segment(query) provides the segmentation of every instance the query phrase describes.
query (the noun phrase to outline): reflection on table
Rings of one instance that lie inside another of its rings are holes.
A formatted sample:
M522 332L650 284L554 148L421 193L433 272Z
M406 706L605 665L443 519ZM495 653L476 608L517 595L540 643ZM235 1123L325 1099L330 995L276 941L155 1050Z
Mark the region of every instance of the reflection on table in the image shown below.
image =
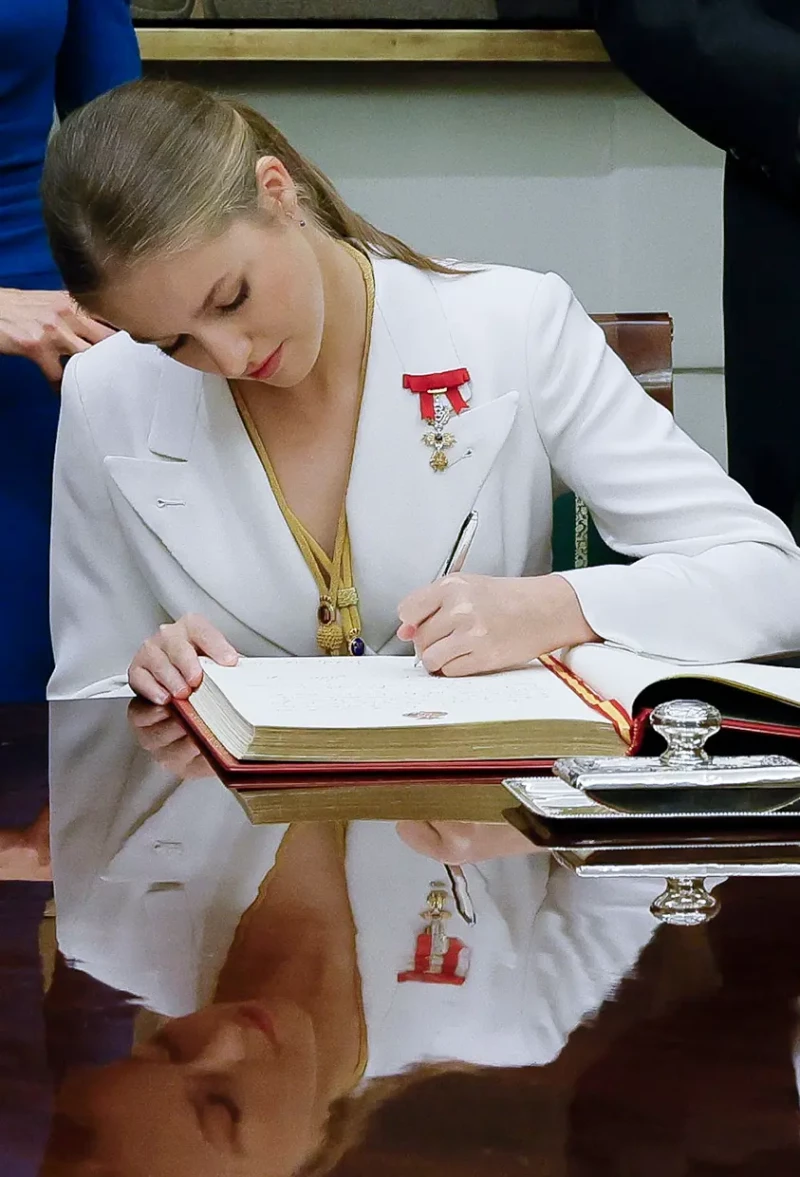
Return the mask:
M793 1056L800 964L794 928L800 892L794 880L729 882L722 916L705 930L658 929L649 913L651 880L579 879L503 827L455 824L446 808L429 820L361 820L324 820L254 825L238 801L161 720L149 724L123 700L53 704L50 719L50 815L60 974L76 980L71 1048L59 1059L57 1108L45 1173L82 1172L80 1158L94 1157L130 1175L323 1172L388 1173L703 1174L797 1171L799 1135ZM30 1157L43 1148L50 1116L49 1095L36 1122L18 1111L3 1140L28 1139ZM8 1057L21 996L3 985L3 1057ZM30 915L27 959L3 951L20 978L37 972ZM28 1003L44 1021L57 976L43 1002L41 981L27 984ZM41 1091L53 1091L52 1058L39 1048ZM448 878L442 859L463 862L463 878ZM766 892L776 916L762 918ZM37 1172L36 1159L10 1173Z

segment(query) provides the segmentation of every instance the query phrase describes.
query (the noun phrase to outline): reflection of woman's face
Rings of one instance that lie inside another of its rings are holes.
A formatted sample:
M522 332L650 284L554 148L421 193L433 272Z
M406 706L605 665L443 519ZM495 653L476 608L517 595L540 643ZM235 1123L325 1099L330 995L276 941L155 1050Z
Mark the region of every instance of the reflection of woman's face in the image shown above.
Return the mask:
M97 1136L95 1157L121 1177L265 1177L290 1174L317 1149L329 1108L325 1093L318 1090L317 1051L311 1019L298 1007L284 1002L266 1005L256 1001L215 1005L172 1022L135 1051L131 1059L76 1077L63 1088L62 1110L90 1126Z

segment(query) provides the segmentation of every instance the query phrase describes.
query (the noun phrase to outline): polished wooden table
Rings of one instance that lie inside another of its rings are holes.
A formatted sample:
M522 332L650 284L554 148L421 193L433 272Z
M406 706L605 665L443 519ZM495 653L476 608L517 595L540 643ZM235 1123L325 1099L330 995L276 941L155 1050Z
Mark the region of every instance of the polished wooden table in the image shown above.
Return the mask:
M548 1177L795 1177L800 1171L800 1122L796 1060L800 1052L800 879L736 879L721 884L722 912L708 927L689 929L659 927L647 912L648 893L639 880L579 880L541 855L497 857L463 869L478 923L468 925L447 890L448 933L472 949L464 985L399 983L397 972L414 964L414 941L430 884L445 879L444 867L411 847L401 801L389 821L351 820L346 832L347 887L357 934L357 964L366 1017L367 1078L416 1065L428 1053L453 1065L407 1085L373 1113L364 1138L333 1169L339 1175L544 1175ZM0 1152L3 1175L34 1174L46 1144L56 1090L79 1066L99 1067L123 1058L156 1024L208 1002L197 977L220 968L238 922L287 835L287 825L255 825L222 783L203 772L176 732L153 757L153 732L133 723L125 700L0 708ZM413 827L427 837L453 818L444 810ZM146 1174L160 1177L159 1156L151 1156ZM324 821L338 821L333 796ZM52 840L52 868L47 851L47 812ZM55 881L55 919L48 875ZM467 830L478 846L483 832Z

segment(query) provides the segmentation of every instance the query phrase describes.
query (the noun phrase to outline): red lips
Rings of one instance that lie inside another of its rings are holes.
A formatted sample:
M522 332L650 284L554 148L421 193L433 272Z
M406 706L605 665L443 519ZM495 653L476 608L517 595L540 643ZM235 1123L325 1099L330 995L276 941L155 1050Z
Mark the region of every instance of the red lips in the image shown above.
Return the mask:
M259 380L267 380L276 372L282 360L283 348L282 342L259 367L251 370L247 373L247 378Z
M260 1002L250 1002L240 1006L237 1012L239 1020L248 1026L256 1028L268 1039L272 1046L277 1046L274 1026L271 1018Z

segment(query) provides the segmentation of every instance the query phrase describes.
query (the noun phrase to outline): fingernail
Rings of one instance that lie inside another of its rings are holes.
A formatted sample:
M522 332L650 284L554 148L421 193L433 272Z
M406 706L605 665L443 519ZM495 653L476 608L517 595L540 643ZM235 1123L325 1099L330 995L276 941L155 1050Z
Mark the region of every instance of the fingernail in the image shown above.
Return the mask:
M156 702L159 704L165 704L169 701L170 697L168 693L164 692L159 692L156 697Z

